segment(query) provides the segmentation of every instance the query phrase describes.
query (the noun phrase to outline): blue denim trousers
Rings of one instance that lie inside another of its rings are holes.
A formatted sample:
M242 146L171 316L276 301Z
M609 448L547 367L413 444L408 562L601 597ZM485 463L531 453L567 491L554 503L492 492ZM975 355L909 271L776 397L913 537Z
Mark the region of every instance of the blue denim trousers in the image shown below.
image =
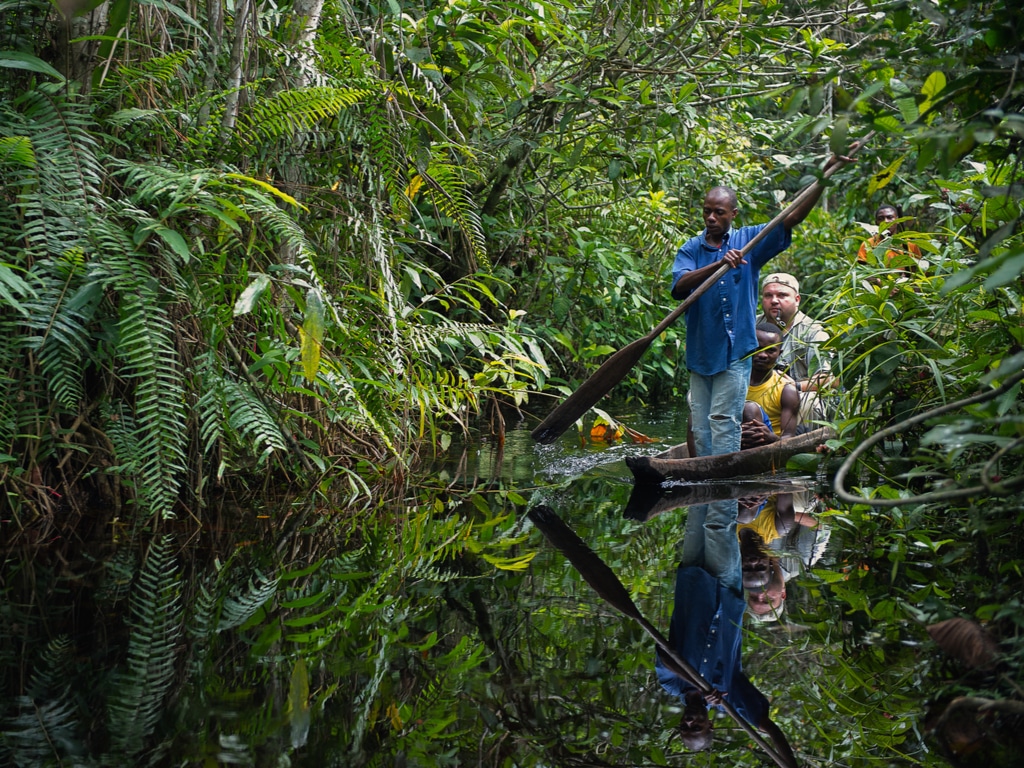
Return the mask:
M701 567L724 585L736 592L742 593L742 568L737 531L738 502L734 500L724 500L689 507L687 515L680 565Z
M727 370L709 377L691 372L689 377L690 387L690 412L697 456L719 455L740 450L742 413L748 389L752 360L749 356L731 364Z
M742 413L749 381L752 359L747 358L733 362L727 370L710 377L690 372L690 411L697 455L706 457L740 450ZM702 567L722 583L738 591L742 591L742 570L736 531L738 508L737 500L724 500L702 505L691 506L688 511L680 564Z

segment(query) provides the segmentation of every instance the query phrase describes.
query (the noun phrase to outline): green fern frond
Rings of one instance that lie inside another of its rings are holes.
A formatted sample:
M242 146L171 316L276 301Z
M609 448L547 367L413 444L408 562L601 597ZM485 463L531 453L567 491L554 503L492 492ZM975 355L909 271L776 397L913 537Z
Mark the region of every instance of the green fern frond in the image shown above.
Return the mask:
M18 380L5 376L0 376L0 453L12 456L14 448L14 440L20 433L18 425L18 415L15 405L21 390L21 386ZM0 360L11 357L4 353L4 349L14 345L7 345L0 343ZM4 370L10 370L6 366Z
M369 151L366 160L368 167L374 169L383 179L391 201L398 215L404 216L409 207L409 199L406 193L407 181L405 177L405 171L407 164L406 153L396 129L395 123L385 108L386 105L371 105L365 111L367 122L365 129Z
M27 696L15 696L12 705L17 713L6 718L0 724L0 757L7 751L10 762L5 764L16 766L71 765L88 765L82 758L85 747L81 735L82 728L69 688L65 687L57 697L46 700L37 700Z
M252 143L258 140L272 141L291 136L298 132L309 130L318 123L369 99L380 98L381 86L353 88L327 87L316 87L287 91L279 91L269 98L258 101L250 112L239 119L239 140L245 143Z
M195 412L198 422L200 444L204 455L208 456L225 436L225 404L223 376L218 372L211 351L196 360L199 377L200 392L196 403Z
M140 83L153 83L168 84L180 79L185 73L186 68L192 63L195 51L188 49L174 51L139 62L135 62L131 65L123 64L105 78L102 85L97 91L98 95L116 94L118 95Z
M164 288L150 271L150 267L133 252L133 244L126 234L111 223L101 221L94 224L93 233L103 256L102 265L95 265L97 278L118 296L118 343L115 351L121 363L118 374L132 385L132 414L138 433L135 454L117 456L121 463L134 469L133 479L139 499L151 513L166 516L172 515L185 465L186 426L184 412L184 394L175 343L177 330L164 305Z
M16 109L5 107L2 122L10 121L10 132L29 139L35 162L33 167L17 174L17 206L20 210L23 223L19 241L25 244L25 257L57 256L83 247L82 223L92 212L92 203L99 199L104 173L98 158L100 145L94 135L95 127L87 108L50 84L43 84L25 94L15 102Z
M365 429L379 438L394 456L401 456L397 446L399 432L395 420L396 415L389 400L384 397L381 382L374 377L354 377L348 365L337 360L323 360L318 377L333 394L332 405L340 417L345 418L358 429Z
M18 300L36 296L30 284L19 275L11 264L0 262L0 304L4 305L23 315L27 314L27 308Z
M34 352L47 381L48 388L58 403L70 411L76 411L84 397L84 366L91 354L93 342L89 324L103 295L102 287L98 282L77 280L76 271L83 271L74 259L69 258L60 263L48 259L38 262L30 276L33 280L35 298L26 304L27 316L22 322L28 332L23 335L23 344Z
M107 699L111 745L115 753L130 758L140 753L162 714L175 674L176 645L181 632L180 575L169 538L158 537L150 546L130 598L130 631L127 659L112 681Z
M222 383L223 401L228 424L239 436L243 443L254 446L260 459L265 459L276 451L286 452L288 447L280 426L264 404L249 388L225 379Z
M152 512L164 516L171 516L185 465L185 440L184 396L174 343L175 334L172 321L160 306L146 301L139 295L126 294L122 300L118 352L124 361L123 376L135 382L134 399L135 420L140 431L137 477Z
M34 168L36 164L36 157L30 139L25 136L0 136L0 166L21 166L25 168Z
M463 235L481 267L490 269L490 260L485 248L485 240L476 204L468 190L468 185L463 177L464 169L455 165L436 161L431 163L429 169L419 171L426 185L426 195L435 205L441 213L454 221Z
M103 576L95 596L97 603L108 608L112 608L129 595L131 587L138 565L135 551L129 547L120 547L113 556L105 560L103 570ZM117 432L108 430L107 436L112 438L112 442L117 443Z
M203 169L190 169L186 171L171 167L150 163L141 164L127 161L113 163L113 172L116 177L123 177L123 184L130 192L132 203L141 206L157 206L161 209L172 209L195 198L215 179L219 177L217 173Z
M70 637L62 634L46 644L37 663L33 666L33 670L26 688L26 693L31 697L38 700L52 697L65 689L71 676L75 662L74 656L75 650L74 644Z
M215 584L205 583L199 583L196 588L196 592L190 602L191 614L186 624L185 633L200 646L206 646L216 630L216 616L218 601ZM202 661L198 660L198 666L202 667ZM207 580L214 583L215 577Z
M421 562L410 568L407 572L408 578L415 581L422 580L437 583L446 583L463 578L461 574L453 570L440 568L430 562Z
M220 632L240 626L250 619L268 600L276 594L278 585L278 579L269 577L257 571L250 579L245 589L224 599L215 631Z
M200 372L201 393L196 408L199 420L200 439L205 455L209 455L219 441L229 436L248 454L264 460L276 452L287 453L288 445L277 416L270 411L264 402L248 384L232 380L218 370L216 362L211 354L196 362Z
M680 218L677 206L667 204L656 195L645 195L640 197L621 200L610 206L605 221L605 230L616 233L613 241L630 243L640 251L652 254L653 267L660 267L665 254L672 254L685 238L687 223Z

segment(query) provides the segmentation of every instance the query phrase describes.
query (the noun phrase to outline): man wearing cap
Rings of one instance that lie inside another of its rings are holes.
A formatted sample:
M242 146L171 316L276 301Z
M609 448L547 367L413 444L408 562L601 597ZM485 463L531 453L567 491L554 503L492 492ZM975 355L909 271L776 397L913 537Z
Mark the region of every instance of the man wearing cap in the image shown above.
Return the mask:
M800 423L807 424L814 419L822 419L824 415L817 393L832 383L829 360L819 353L819 346L828 340L829 336L821 325L799 310L800 300L799 283L796 277L787 273L776 272L769 274L762 280L761 293L763 313L758 322L771 322L781 329L783 341L777 366L794 381L801 398Z

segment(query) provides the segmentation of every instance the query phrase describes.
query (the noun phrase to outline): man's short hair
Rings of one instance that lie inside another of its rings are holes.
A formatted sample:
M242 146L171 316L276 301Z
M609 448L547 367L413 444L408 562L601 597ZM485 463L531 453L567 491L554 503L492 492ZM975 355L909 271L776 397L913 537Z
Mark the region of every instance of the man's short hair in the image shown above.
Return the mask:
M756 324L755 331L776 336L782 339L782 333L779 328L779 327L772 323L764 322Z
M689 751L699 752L700 751L707 751L711 749L714 742L713 731L711 728L701 732L678 733L680 740Z
M795 293L799 295L799 281L793 275L786 273L771 273L763 279L761 286L762 292L766 286L772 283L778 283L786 286L792 289Z
M705 195L705 199L709 196L725 196L729 202L730 206L735 210L738 206L738 199L735 190L729 186L718 185L709 189Z

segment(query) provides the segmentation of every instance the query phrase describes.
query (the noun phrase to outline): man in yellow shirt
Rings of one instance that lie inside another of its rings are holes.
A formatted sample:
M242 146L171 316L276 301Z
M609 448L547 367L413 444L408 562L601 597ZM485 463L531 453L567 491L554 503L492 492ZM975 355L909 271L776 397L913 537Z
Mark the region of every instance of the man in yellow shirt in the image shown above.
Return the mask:
M753 356L746 403L743 413L741 445L744 449L770 444L782 438L796 435L799 419L800 397L792 380L775 368L781 351L782 336L777 326L769 323L759 323L756 328L756 335L759 346Z

